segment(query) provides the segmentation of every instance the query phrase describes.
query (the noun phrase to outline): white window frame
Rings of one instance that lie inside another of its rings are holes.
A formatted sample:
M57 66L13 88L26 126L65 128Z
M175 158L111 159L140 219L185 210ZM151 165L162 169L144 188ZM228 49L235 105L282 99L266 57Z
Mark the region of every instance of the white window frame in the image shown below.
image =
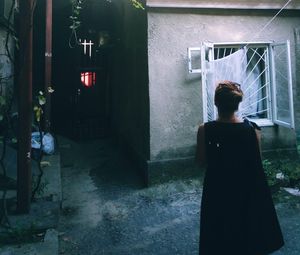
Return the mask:
M292 75L290 46L290 42L288 41L285 43L271 43L269 47L270 47L270 51L272 76L272 85L273 113L273 121L275 124L289 128L295 128L294 119L294 109L293 96ZM280 120L277 113L278 112L277 103L277 93L276 88L277 90L276 77L276 60L275 62L273 51L274 51L274 47L279 46L283 46L286 45L287 71L288 90L289 102L290 117L291 119L290 123Z
M283 43L263 42L233 42L211 43L202 43L201 47L196 47L188 48L188 53L189 73L201 73L202 92L203 110L203 121L206 122L212 119L208 117L206 78L208 72L213 71L206 68L206 63L214 59L214 48L219 47L217 48L226 47L228 48L233 47L242 46L247 45L245 46L259 47L266 48L267 52L267 58L266 65L268 65L267 72L269 83L267 86L266 92L268 93L268 100L267 102L270 106L266 118L261 118L257 119L251 118L251 122L252 121L256 122L259 126L272 126L275 124L289 128L294 128L294 115L293 100L292 77L291 66L290 43L291 42L287 41ZM276 82L276 62L274 58L274 46L286 46L287 71L288 87L288 92L290 116L290 122L283 121L278 118L278 111L276 101L277 103ZM193 69L193 64L191 56L193 50L201 51L201 69ZM216 118L216 108L213 114Z
M193 53L191 53L195 51L197 52L201 52L202 48L203 47L189 47L188 50L188 67L189 73L201 73L201 67L200 69L198 68L193 68L193 62L194 62L192 58ZM201 56L203 55L201 54L200 54Z

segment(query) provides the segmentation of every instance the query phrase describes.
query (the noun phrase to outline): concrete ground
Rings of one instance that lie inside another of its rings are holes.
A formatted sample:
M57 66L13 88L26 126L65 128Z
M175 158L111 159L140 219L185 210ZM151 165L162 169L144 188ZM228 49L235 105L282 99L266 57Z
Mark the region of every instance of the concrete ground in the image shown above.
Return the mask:
M14 186L8 189L8 196L5 197L12 202L7 202L9 206L8 214L8 218L10 225L8 229L1 225L0 228L0 255L54 255L58 254L58 234L56 230L59 218L62 193L61 195L61 191L60 154L58 153L52 155L44 156L43 159L45 165L43 169L44 172L41 183L45 185L42 193L37 194L35 201L31 203L31 208L29 214L15 214L15 204L17 193ZM8 147L6 157L4 163L6 165L7 175L12 180L16 180L16 155L17 157L16 151ZM32 170L35 175L38 171L36 161L32 161ZM0 188L0 195L2 191Z
M198 178L171 182L153 186L149 188L145 188L139 175L129 162L109 139L79 143L62 138L60 140L63 198L59 228L60 246L60 254L77 255L101 254L126 255L150 255L184 254L189 255L198 254L199 224L199 215L202 185L202 177ZM291 196L287 193L281 192L276 206L286 241L286 246L272 255L300 255L300 198Z

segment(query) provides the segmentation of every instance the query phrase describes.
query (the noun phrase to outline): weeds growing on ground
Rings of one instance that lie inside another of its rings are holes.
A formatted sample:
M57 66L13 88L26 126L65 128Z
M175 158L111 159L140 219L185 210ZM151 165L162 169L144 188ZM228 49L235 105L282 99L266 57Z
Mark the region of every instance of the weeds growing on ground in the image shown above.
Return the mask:
M300 160L298 159L294 159L284 158L280 159L276 158L278 159L264 159L263 161L263 165L269 186L276 189L280 188L280 186L285 187L297 188L300 189Z

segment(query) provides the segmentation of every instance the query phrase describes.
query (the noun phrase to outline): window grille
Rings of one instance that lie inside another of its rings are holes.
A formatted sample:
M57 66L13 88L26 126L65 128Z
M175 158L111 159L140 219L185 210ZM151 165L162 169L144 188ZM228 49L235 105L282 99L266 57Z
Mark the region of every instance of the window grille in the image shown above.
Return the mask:
M198 48L193 48L189 49L189 73L201 73L203 104L203 115L204 121L210 121L216 119L217 113L214 103L214 91L217 82L221 80L231 80L241 84L244 95L243 101L240 106L238 113L241 117L246 117L251 119L261 125L269 125L275 123L284 126L294 128L293 107L293 99L291 77L290 50L289 42L277 44L268 43L204 43L201 48L200 64L195 61L198 61L196 57L191 58ZM193 67L197 64L197 68Z

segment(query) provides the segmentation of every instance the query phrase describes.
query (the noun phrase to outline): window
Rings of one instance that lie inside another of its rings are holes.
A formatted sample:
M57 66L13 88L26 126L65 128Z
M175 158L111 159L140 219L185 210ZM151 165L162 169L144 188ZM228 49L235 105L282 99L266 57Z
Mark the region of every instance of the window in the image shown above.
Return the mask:
M96 83L96 73L94 72L81 72L81 82L83 86L88 88L93 87Z
M276 44L274 43L203 43L202 47L188 49L189 69L189 73L201 73L201 77L203 101L203 115L204 121L210 121L215 119L217 114L214 104L214 91L217 81L222 80L231 80L241 84L244 94L244 98L241 104L238 112L240 116L248 118L262 126L272 125L275 123L287 127L294 128L293 99L291 77L290 49L289 42Z

